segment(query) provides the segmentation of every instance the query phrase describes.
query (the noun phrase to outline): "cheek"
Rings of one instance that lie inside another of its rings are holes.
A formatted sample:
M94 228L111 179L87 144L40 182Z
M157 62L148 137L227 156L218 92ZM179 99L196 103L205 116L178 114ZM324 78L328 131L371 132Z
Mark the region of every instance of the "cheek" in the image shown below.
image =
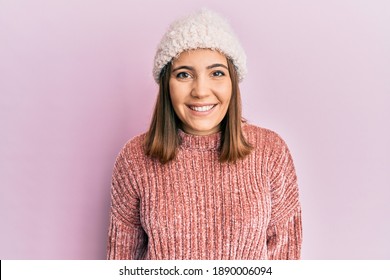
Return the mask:
M170 97L173 108L175 111L176 112L177 112L180 105L180 102L175 94L171 92Z
M169 88L170 93L170 97L172 104L172 105L176 111L178 104L179 106L180 100L180 94L179 96L177 88L174 84L170 83Z
M221 88L219 90L219 98L222 103L226 106L229 104L232 96L232 88L230 84L228 85L221 86Z
M184 95L182 90L178 89L178 87L170 86L170 98L172 106L175 112L179 117L183 115L184 114L185 100L185 95Z

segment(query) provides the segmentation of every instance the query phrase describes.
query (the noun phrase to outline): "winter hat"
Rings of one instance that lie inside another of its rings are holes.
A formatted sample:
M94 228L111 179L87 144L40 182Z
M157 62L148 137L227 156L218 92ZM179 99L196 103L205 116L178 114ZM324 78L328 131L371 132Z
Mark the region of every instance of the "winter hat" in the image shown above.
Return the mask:
M246 56L244 51L229 25L224 19L217 14L207 9L203 9L195 13L180 19L172 23L163 37L157 49L154 61L153 74L155 81L159 84L159 78L162 68L174 58L178 57L183 51L205 48L219 51L226 56L231 59L236 68L240 83L242 81L247 71L246 66Z

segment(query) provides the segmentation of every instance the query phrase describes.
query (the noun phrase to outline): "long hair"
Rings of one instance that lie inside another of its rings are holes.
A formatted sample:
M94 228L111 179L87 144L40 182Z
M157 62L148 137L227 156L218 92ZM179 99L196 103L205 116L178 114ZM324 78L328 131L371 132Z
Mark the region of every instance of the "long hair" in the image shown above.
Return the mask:
M145 151L146 155L156 158L162 163L166 163L174 159L180 142L178 135L178 130L180 127L180 121L176 115L170 99L169 82L171 71L171 63L168 63L161 71L159 79L159 93L156 102L149 130L146 134L145 143ZM229 72L232 85L232 94L227 112L221 123L221 136L220 154L219 158L220 162L234 162L243 158L250 153L253 147L246 141L242 131L242 123L246 121L242 117L242 112L241 97L238 82L238 76L234 64L227 58Z

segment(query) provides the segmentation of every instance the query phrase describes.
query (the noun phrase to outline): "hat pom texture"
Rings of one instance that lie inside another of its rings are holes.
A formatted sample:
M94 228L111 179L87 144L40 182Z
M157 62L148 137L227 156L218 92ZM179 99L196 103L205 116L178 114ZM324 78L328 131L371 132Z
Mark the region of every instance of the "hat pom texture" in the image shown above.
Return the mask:
M173 59L178 57L183 52L188 50L205 49L217 50L231 59L236 68L239 81L242 81L247 71L246 66L246 56L244 51L229 25L224 19L217 14L207 9L203 9L198 12L176 21L172 23L163 37L157 49L154 61L153 74L155 80L158 84L160 73L164 66Z

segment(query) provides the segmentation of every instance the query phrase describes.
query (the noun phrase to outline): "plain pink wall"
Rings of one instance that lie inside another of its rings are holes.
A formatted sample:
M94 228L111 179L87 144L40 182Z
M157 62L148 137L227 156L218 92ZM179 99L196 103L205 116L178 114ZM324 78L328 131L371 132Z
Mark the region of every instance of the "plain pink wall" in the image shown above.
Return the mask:
M305 0L295 1L186 1L99 1L1 0L0 6L0 259L104 259L105 253L111 171L116 155L127 140L147 129L157 91L151 72L154 53L159 40L171 21L201 7L208 7L225 16L231 23L247 52L249 74L242 84L244 115L252 123L275 130L286 140L294 157L300 184L304 224L303 259L390 259L390 144L390 2L342 0L320 1Z

